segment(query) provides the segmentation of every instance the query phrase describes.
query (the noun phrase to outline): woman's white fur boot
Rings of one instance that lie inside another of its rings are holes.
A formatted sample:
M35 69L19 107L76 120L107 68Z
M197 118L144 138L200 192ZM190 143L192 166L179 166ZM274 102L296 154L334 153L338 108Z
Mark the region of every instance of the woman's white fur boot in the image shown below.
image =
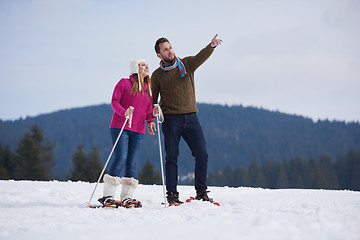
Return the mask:
M121 183L122 187L121 194L120 198L121 200L122 201L126 199L133 199L133 195L135 190L138 185L138 180L131 178L124 177L122 178L121 179Z
M108 174L105 174L103 178L104 183L105 183L103 191L103 196L106 197L110 196L114 199L116 194L117 188L121 182L121 178L112 176Z

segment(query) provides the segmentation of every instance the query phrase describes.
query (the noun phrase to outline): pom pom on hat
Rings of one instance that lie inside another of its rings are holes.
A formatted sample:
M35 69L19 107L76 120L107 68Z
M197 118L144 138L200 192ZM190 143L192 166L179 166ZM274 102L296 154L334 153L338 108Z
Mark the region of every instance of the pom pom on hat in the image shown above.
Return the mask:
M138 78L140 78L139 70L139 66L138 66L141 62L145 62L146 64L146 60L138 58L139 59L134 59L130 60L130 66L129 64L130 69L130 73L131 75L134 74L138 74ZM141 91L141 84L139 81L139 91Z

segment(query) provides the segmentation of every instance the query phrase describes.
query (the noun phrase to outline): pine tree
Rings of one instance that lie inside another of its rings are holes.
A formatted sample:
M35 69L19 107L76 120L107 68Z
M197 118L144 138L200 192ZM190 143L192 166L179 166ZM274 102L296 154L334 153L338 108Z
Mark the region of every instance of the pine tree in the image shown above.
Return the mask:
M303 181L305 165L306 163L298 158L295 158L290 160L289 164L286 164L286 170L288 174L289 183L289 187L294 188L304 188L304 179Z
M102 164L101 160L97 146L94 146L91 152L87 155L87 159L88 165L86 170L87 170L86 174L87 176L86 181L91 182L97 182L97 181L102 169Z
M226 176L224 175L224 171L222 170L218 170L218 172L217 170L213 176L211 176L212 178L212 180L215 186L223 186L227 185Z
M213 172L209 172L207 177L207 181L209 185L216 186L217 186L216 184L215 177L215 173Z
M287 188L289 187L289 183L288 178L286 171L284 167L284 163L280 164L279 162L277 170L277 175L275 184L276 188Z
M235 177L235 173L231 166L229 165L228 165L224 168L223 173L225 180L224 186L234 187L236 186Z
M267 160L262 167L264 175L266 179L266 186L263 187L272 188L276 188L277 172L277 162L272 162L274 161Z
M334 167L336 170L339 181L340 189L344 189L360 191L360 153L353 150L350 150L347 154L346 156L339 158L336 162Z
M45 140L42 130L36 124L31 127L30 132L26 132L24 136L20 141L17 147L15 159L16 159L16 168L15 179L38 180L49 180L51 175L51 169L53 165L53 151L54 145Z
M351 171L350 170L351 180L350 190L360 191L360 153L352 150L347 154L348 161L350 161Z
M73 166L70 175L65 176L69 180L76 181L97 182L97 181L102 170L102 164L101 160L97 146L93 147L92 151L87 154L84 151L82 145L78 145L77 151L73 154L72 159Z
M161 176L159 172L155 171L155 167L154 166L148 158L143 166L141 171L138 176L139 182L143 184L161 184Z
M0 179L3 180L13 179L14 177L15 169L14 158L9 146L5 146L7 147L3 148L0 142Z
M239 167L235 170L235 179L236 185L237 187L242 186L249 186L249 184L248 173L246 169Z
M308 177L305 178L310 180L309 181L308 184L308 188L317 189L328 189L328 185L327 180L324 175L323 171L320 165L320 163L313 158L310 158L309 162L308 160Z
M87 177L86 175L87 163L87 159L86 155L83 150L83 146L82 145L78 145L77 150L78 151L74 153L72 157L72 160L73 166L69 177L68 175L67 178L68 180L77 181L83 180L84 182Z
M339 183L338 178L334 169L332 161L330 157L328 156L322 155L324 156L320 156L319 161L320 169L323 175L326 180L327 184L327 189L339 189Z
M248 170L249 184L250 182L249 186L254 187L265 187L266 183L266 180L261 167L254 161L253 161L250 166Z
M321 171L317 171L313 177L312 180L311 184L311 188L318 189L328 189L328 185L326 179Z

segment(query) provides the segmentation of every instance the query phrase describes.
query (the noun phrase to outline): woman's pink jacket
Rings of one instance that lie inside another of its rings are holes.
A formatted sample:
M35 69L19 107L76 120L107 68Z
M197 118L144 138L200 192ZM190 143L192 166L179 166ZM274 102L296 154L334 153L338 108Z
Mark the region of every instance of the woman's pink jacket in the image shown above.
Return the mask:
M125 120L125 113L129 106L133 106L134 110L132 118L132 124L131 129L127 123L124 129L144 134L145 132L145 121L150 121L154 119L152 115L152 97L149 97L145 94L148 87L146 82L144 88L144 95L140 92L134 95L130 93L134 80L133 75L128 78L124 78L119 81L115 87L112 97L111 104L112 108L114 111L110 125L110 128L122 128Z

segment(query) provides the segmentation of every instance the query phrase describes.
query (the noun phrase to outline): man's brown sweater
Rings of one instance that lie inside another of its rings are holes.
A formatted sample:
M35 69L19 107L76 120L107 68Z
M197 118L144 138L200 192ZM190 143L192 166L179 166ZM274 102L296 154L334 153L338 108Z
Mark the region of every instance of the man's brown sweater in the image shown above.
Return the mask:
M208 59L214 50L209 44L196 55L183 58L182 61L184 64L187 72L186 76L182 77L178 67L169 71L163 71L160 67L154 71L151 77L151 82L153 98L153 104L157 103L159 93L161 97L160 101L162 110L164 114L183 114L197 112L195 92L194 75L195 70ZM164 62L164 66L172 65L173 63L166 65Z

